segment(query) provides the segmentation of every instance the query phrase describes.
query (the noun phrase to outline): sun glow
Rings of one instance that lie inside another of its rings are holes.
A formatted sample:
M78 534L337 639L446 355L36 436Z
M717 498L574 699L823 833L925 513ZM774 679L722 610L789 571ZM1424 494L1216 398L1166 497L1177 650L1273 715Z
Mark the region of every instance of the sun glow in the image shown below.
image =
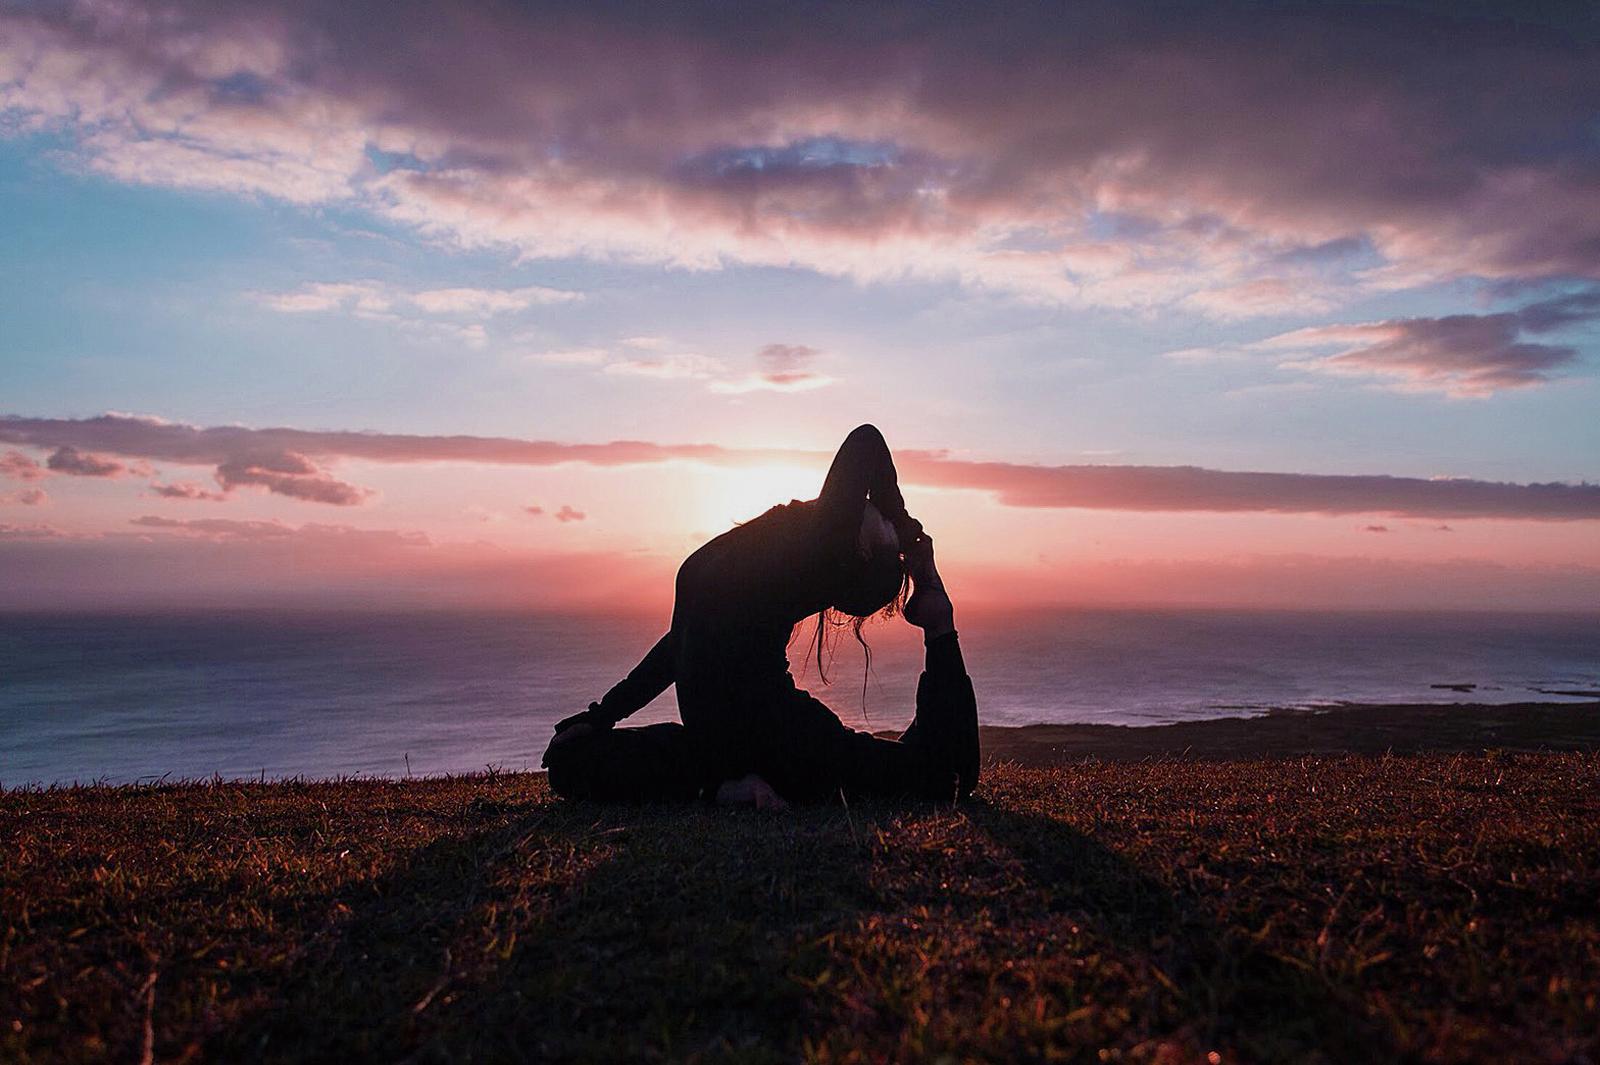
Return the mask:
M706 471L696 494L694 514L707 530L719 532L757 516L773 506L794 500L815 498L821 486L822 475L818 470L800 465L771 464L753 467L712 469Z

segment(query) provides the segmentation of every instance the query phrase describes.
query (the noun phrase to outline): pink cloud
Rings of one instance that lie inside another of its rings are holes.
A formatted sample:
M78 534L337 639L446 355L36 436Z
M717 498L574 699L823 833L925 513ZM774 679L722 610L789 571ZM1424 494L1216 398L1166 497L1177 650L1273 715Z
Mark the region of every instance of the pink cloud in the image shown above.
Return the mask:
M28 506L37 506L48 502L48 494L41 488L28 488L14 493L0 494L0 503L9 504L13 503Z
M587 515L583 512L577 510L569 505L563 505L555 515L556 521L564 523L586 520Z
M425 533L367 529L341 525L309 523L297 527L278 521L217 519L176 519L152 515L130 518L130 524L143 529L151 529L210 540L231 541L282 541L334 543L349 546L371 547L375 546L415 548L430 546L432 541Z
M68 537L63 531L52 526L38 523L24 525L20 524L0 522L0 541L21 541L26 542L59 540Z
M0 476L23 481L36 481L46 476L46 472L37 461L19 451L7 450L0 458Z
M767 345L756 353L758 372L745 377L715 381L710 385L713 391L724 393L741 393L764 390L781 392L802 391L823 387L834 382L835 378L813 371L810 367L821 353L816 349L807 346L776 343Z
M1395 5L1295 10L1240 4L1145 8L1109 3L972 12L886 3L815 10L763 4L732 22L701 8L663 19L634 7L458 4L423 21L275 0L254 4L109 2L25 8L0 15L0 103L21 127L73 134L77 165L120 180L361 206L441 239L541 256L578 256L712 268L731 262L803 268L870 281L928 278L1070 302L1180 306L1222 316L1314 309L1352 289L1459 276L1600 278L1600 164L1591 149L1600 52L1583 15L1524 18L1510 8Z
M903 481L917 486L985 492L1009 506L1163 512L1237 512L1389 515L1443 519L1485 518L1560 521L1600 519L1600 484L1510 483L1468 479L1210 470L1191 466L1041 465L959 460L934 452L900 451L895 457ZM389 463L456 462L537 467L573 464L609 467L687 460L717 466L751 466L777 462L810 464L824 470L829 454L778 449L731 449L708 444L663 444L632 440L590 444L460 435L438 436L226 426L205 428L145 418L109 414L87 419L53 419L0 416L0 443L39 448L81 447L133 458L187 465L216 465L222 484L257 483L301 499L344 504L360 501L363 490L332 479L314 462L350 459Z

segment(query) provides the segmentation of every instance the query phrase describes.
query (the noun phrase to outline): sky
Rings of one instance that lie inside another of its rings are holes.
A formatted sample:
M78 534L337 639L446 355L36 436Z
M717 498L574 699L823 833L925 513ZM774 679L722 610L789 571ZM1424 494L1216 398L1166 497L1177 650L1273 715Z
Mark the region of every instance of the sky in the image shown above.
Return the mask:
M957 603L1591 610L1600 593L1600 20L1592 5L1397 4L332 4L292 0L0 3L0 608L270 605L662 610L677 562L703 540L775 503L815 495L831 452L855 424L878 424L895 452L909 506L934 536Z

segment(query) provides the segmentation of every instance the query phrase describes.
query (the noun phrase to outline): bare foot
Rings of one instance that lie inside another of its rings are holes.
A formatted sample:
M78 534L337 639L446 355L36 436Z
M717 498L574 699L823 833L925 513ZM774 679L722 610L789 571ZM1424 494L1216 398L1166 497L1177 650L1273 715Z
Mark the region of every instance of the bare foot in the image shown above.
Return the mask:
M790 810L790 805L762 778L754 773L740 779L725 781L718 788L716 800L719 805L753 805L757 810L782 812Z
M954 630L953 606L935 566L932 538L925 535L905 553L907 569L913 583L913 593L906 603L903 612L907 621L925 630L926 636L932 638Z

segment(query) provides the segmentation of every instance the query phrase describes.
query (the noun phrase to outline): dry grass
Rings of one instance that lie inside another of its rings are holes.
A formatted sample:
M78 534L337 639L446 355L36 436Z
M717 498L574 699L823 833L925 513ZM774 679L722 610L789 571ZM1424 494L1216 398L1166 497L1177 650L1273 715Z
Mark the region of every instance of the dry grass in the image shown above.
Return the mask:
M948 1058L1176 1061L1537 1060L1600 1058L1600 755L1553 753L1111 764L992 770L978 800L957 808L878 803L771 816L701 807L609 808L552 801L541 776L499 775L417 781L196 785L15 791L0 796L0 1060L103 1060L497 1059L910 1060Z

